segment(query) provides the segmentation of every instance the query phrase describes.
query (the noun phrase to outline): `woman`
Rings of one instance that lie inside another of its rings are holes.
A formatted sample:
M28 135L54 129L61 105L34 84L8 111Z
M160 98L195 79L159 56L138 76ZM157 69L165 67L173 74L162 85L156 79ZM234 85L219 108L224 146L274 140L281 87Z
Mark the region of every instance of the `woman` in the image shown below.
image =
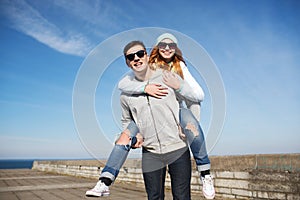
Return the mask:
M215 194L212 178L210 174L210 161L207 154L203 132L199 124L200 116L200 103L203 99L204 95L202 89L189 72L187 68L181 52L177 45L177 40L173 34L165 33L157 38L156 44L151 52L149 59L149 63L152 69L156 69L161 68L167 71L164 76L164 83L170 87L176 88L177 96L181 106L180 109L180 124L183 129L184 135L181 136L187 139L196 162L197 168L201 175L200 178L203 184L203 193L206 198L210 199L214 198ZM139 131L133 120L128 126L127 130L123 131L112 152L105 168L104 168L100 177L100 181L104 182L106 185L110 185L115 179L130 150L131 145L136 143L136 136ZM134 76L131 74L124 77L119 83L119 89L126 93L135 94L146 93L157 98L161 98L167 93L164 87L159 84L151 84L137 83L132 81ZM183 79L193 88L194 94L187 94L181 93L179 80L174 73L178 74ZM131 140L132 144L126 145L126 142L121 142L127 135ZM183 107L185 102L187 108ZM137 146L141 145L139 142Z

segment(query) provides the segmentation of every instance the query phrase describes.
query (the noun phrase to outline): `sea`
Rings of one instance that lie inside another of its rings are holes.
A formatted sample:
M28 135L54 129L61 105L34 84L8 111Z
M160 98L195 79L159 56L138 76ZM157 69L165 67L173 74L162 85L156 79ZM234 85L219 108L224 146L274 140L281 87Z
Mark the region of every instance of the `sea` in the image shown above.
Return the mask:
M0 169L31 169L33 164L34 160L24 159L10 159L4 160L0 159Z

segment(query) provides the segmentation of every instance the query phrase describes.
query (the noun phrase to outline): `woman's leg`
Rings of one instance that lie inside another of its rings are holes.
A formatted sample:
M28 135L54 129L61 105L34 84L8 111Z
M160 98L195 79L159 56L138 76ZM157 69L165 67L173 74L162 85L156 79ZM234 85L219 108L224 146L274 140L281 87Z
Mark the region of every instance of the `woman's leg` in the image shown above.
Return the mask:
M139 131L138 128L134 122L135 121L131 121L126 130L123 131L120 136L115 145L101 174L99 180L94 188L91 189L86 192L86 196L97 196L95 197L103 196L107 196L110 194L109 189L109 187L114 180L116 179L120 169L124 163L128 155L131 145L129 144L133 137L135 137Z
M106 179L106 182L110 185L117 177L120 169L124 163L126 159L131 148L130 144L129 146L130 141L130 137L132 141L133 139L139 131L139 130L134 121L131 121L126 130L122 132L114 147L100 176L100 180L102 179Z
M194 158L199 171L205 171L210 170L210 160L209 160L206 148L204 135L201 127L199 123L190 110L185 108L180 108L180 124L186 137L191 149Z

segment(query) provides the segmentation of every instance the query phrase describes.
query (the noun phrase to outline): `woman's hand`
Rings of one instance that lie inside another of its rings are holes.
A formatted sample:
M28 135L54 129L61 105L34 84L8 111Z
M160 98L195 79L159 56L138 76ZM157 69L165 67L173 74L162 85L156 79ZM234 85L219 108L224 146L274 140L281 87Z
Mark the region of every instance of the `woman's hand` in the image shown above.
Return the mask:
M149 84L145 86L144 92L150 95L151 96L155 97L159 99L163 98L162 97L167 95L168 93L168 88L161 86L163 85L157 84Z
M181 89L180 88L181 82L176 75L172 72L168 71L164 71L163 76L163 82L168 86L174 89L175 90Z

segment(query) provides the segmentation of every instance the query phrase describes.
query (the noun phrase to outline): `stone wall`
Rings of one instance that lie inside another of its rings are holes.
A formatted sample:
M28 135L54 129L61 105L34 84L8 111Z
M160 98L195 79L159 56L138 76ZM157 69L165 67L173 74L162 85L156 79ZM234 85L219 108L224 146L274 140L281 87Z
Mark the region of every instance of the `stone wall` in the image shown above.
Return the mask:
M212 169L211 170L214 177L216 192L217 196L226 198L239 199L280 199L289 200L296 199L300 200L300 154L278 154L274 155L256 155L234 156L210 156ZM63 161L35 161L33 165L33 169L43 171L82 177L98 179L99 175L105 164L104 160L67 160ZM128 159L120 171L117 181L130 181L139 184L143 184L143 180L141 166L141 161L138 159ZM198 172L193 170L192 177L192 191L201 192L201 186ZM170 188L170 179L167 175L166 186ZM193 159L193 168L196 169Z

